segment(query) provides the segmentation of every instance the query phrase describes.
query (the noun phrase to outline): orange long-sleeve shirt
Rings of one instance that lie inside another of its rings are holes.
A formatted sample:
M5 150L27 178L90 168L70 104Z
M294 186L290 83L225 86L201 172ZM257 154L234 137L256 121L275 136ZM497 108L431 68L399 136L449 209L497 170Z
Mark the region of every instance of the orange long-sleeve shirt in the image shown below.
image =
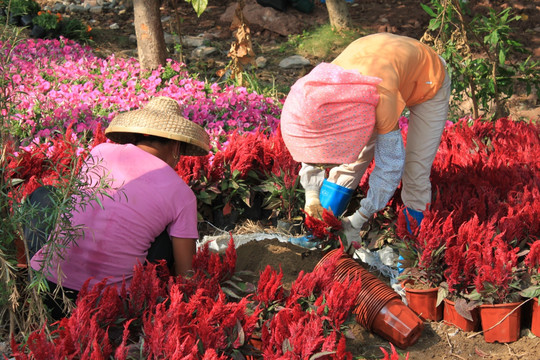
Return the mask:
M432 98L442 86L445 76L444 67L437 53L428 46L412 38L386 33L377 33L360 38L353 42L332 62L348 70L356 70L365 75L378 77L383 80L378 86L380 97L376 110L376 128L379 134L384 134L398 128L398 119L405 107L409 107L423 102Z

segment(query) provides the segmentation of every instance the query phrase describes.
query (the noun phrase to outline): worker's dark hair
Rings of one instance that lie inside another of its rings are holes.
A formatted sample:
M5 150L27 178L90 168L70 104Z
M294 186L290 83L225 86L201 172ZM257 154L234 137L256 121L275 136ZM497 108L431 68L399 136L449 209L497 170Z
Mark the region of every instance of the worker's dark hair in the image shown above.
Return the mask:
M177 140L151 135L139 134L134 134L134 140L132 144L137 145L142 142L157 142L163 144L164 144L175 141Z

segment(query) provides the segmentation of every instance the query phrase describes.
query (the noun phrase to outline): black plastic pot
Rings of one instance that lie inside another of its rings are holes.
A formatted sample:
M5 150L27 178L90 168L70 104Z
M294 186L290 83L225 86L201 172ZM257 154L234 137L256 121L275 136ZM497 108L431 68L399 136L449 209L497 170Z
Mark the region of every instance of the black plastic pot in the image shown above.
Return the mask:
M21 16L20 21L20 25L25 27L33 25L32 24L33 16L28 14Z
M34 25L31 30L30 36L33 38L43 38L47 35L47 31L42 27L38 25Z
M20 22L21 16L17 15L10 15L9 20L9 24L15 26L20 26Z

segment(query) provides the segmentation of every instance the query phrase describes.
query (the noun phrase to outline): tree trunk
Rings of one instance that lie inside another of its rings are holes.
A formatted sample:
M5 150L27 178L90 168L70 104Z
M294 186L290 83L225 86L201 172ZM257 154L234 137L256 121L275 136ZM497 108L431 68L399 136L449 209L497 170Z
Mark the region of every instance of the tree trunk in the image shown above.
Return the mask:
M348 29L352 28L352 21L347 4L345 0L326 0L326 5L328 12L329 16L330 24L333 29L337 31Z
M159 0L133 0L134 14L134 22L137 41L138 56L141 68L145 70L150 70L155 69L160 65L165 65L167 57L167 53L160 15L160 4Z

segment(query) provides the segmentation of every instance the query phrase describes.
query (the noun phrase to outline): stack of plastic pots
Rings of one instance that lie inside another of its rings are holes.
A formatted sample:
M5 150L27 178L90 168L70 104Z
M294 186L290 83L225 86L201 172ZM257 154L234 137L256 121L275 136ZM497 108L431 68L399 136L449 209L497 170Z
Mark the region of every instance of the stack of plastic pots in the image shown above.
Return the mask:
M352 278L361 277L361 287L356 300L356 307L353 312L356 317L356 321L367 330L373 332L403 349L413 345L421 336L424 326L423 322L413 311L402 302L400 296L389 286L365 269L349 255L341 249L334 249L327 253L319 262L315 268L322 266L328 261L336 256L338 251L342 253L337 261L333 276L335 281L343 282L347 277Z

